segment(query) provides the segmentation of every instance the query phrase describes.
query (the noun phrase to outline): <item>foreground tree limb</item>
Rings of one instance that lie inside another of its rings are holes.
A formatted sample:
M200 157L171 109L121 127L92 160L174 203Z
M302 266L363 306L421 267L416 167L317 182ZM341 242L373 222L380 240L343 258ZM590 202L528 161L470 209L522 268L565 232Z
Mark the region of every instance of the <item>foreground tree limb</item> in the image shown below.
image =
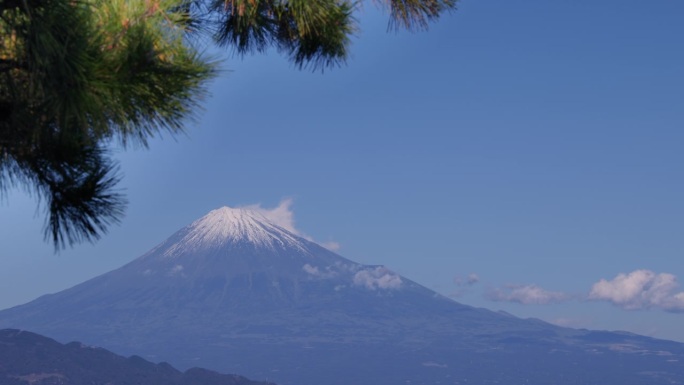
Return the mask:
M146 146L149 139L163 132L174 134L183 130L184 124L195 116L209 80L216 75L216 63L201 55L197 46L213 42L243 55L274 48L286 55L299 68L323 69L343 64L349 55L351 37L358 28L354 15L361 3L350 0L0 0L0 195L9 188L23 187L43 202L47 215L44 235L57 249L83 241L95 241L123 216L126 201L116 187L119 180L116 164L106 150L114 144ZM389 28L424 29L441 15L455 8L455 0L373 0L389 12Z
M116 166L106 153L107 144L112 142L146 144L148 139L162 131L174 133L182 130L184 122L196 112L207 82L215 74L214 66L184 40L184 31L178 15L146 2L110 1L35 0L1 3L0 68L0 190L22 185L44 201L48 216L44 234L58 248L78 242L96 240L113 223L120 221L126 202L115 188L118 179Z

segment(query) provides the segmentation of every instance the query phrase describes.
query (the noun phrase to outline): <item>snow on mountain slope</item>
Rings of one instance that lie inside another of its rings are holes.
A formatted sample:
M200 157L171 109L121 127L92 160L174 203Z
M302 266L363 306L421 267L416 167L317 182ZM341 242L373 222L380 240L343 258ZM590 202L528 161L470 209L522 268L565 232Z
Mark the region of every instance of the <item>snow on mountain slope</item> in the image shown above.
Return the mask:
M145 276L146 280L158 279L170 279L192 281L204 281L218 277L228 281L242 275L268 277L272 282L281 281L287 277L290 280L306 280L348 276L362 270L362 266L343 257L276 224L260 211L252 208L238 208L222 207L211 212L180 230L147 253L118 270L118 274ZM353 277L346 279L351 282Z
M237 208L223 207L212 211L203 217L197 220L183 230L183 236L174 242L172 246L165 250L164 255L168 257L175 257L185 253L220 247L229 244L249 243L257 247L273 250L277 248L290 247L305 251L306 249L302 242L302 238L272 223L260 212L246 208Z

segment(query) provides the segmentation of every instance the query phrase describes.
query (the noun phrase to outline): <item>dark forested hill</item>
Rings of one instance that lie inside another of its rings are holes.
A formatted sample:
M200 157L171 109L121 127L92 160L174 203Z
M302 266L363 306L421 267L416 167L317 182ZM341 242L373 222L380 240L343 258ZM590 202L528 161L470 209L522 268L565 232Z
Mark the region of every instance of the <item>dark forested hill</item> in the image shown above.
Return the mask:
M101 348L90 347L74 342L64 345L51 339L34 333L12 329L0 330L0 384L5 385L218 385L268 385L267 383L252 381L238 375L226 375L203 369L195 368L182 372L165 363L155 364L136 356L125 358Z

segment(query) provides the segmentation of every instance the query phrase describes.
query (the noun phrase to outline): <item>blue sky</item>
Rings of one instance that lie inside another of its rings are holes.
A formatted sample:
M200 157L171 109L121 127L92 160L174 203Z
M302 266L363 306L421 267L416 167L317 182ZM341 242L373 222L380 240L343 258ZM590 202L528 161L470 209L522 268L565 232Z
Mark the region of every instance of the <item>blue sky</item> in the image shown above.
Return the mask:
M368 4L360 15L361 31L356 35L349 65L320 74L297 70L277 53L223 61L224 73L213 84L199 121L188 125L187 136L154 140L148 150L115 150L125 176L122 183L130 202L125 220L96 245L81 245L56 255L42 239L43 212L20 190L12 191L0 204L0 309L66 288L117 267L144 253L175 231L217 207L256 204L269 208L291 198L297 228L321 243L337 242L340 254L359 263L384 264L407 277L464 303L576 327L626 330L684 342L684 296L678 303L684 280L684 74L684 3L673 1L537 1L462 0L459 9L424 33L386 33L386 17Z

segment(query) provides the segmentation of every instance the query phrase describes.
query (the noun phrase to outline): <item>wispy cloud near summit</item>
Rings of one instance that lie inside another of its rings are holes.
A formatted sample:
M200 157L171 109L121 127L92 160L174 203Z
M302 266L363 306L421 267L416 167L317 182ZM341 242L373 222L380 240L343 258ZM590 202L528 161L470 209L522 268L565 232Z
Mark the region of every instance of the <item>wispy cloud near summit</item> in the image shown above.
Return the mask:
M296 229L294 219L294 213L292 209L293 202L294 202L292 198L285 198L275 207L270 209L262 207L261 204L254 204L245 206L242 208L257 212L262 215L274 224L275 224L297 235L302 236L305 234Z
M283 198L275 208L265 208L260 204L254 204L241 207L243 208L257 212L276 225L294 234L313 242L315 242L332 251L336 251L340 249L340 244L333 241L321 242L316 242L312 237L300 230L295 226L294 211L292 208L294 201L292 198Z

